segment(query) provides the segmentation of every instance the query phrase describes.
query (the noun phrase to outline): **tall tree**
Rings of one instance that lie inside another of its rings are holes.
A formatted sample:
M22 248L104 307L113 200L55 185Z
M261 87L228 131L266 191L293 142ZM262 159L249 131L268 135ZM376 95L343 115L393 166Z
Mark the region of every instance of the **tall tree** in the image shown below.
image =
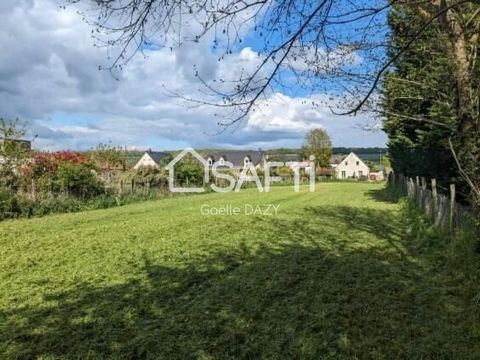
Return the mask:
M426 31L400 56L395 59L394 68L387 74L384 84L383 110L385 114L384 129L389 137L389 148L393 169L408 176L424 176L437 179L445 186L458 176L458 170L449 147L448 139L456 125L454 94L451 91L451 85L454 81L445 52L444 40L438 35L438 31L433 26ZM420 15L411 8L397 5L390 13L389 22L391 29L390 39L392 48L402 48L409 40L409 33L418 30L422 23ZM390 52L389 56L394 57L396 53Z
M453 7L442 13L438 9L439 5L448 8L448 2L431 2L429 7L423 4L413 8L402 3L395 5L390 13L389 21L392 31L389 55L395 68L385 77L385 97L383 104L386 117L384 127L389 136L389 143L394 169L408 175L422 175L436 178L445 183L454 181L458 183L461 191L475 204L479 205L480 175L478 164L480 160L479 146L480 134L478 109L480 78L475 54L478 46L478 35L480 28L478 17L480 10L478 6L466 4L462 7ZM417 37L415 42L411 44L411 33L419 33L421 29L425 29ZM434 12L440 13L437 19L426 27ZM399 56L394 49L404 49ZM468 67L468 79L464 78ZM468 48L468 55L463 51Z
M14 191L18 185L19 169L24 163L26 158L30 152L30 144L22 139L26 133L26 129L20 122L18 119L14 120L8 120L0 117L0 187L4 187L10 190Z
M303 149L303 155L307 158L313 155L315 157L314 161L317 166L325 168L330 168L330 160L332 153L332 146L330 138L326 130L318 128L312 130L308 132L305 138L305 143Z

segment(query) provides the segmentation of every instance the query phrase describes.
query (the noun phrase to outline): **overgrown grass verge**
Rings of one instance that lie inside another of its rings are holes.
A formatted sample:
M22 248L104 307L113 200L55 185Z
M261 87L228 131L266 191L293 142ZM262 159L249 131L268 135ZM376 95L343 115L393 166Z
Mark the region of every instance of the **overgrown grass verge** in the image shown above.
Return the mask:
M472 300L468 305L473 316L478 320L480 326L480 255L478 251L479 242L478 231L474 223L464 225L462 229L453 234L447 228L435 226L416 206L414 203L406 198L402 198L400 201L406 227L406 233L410 239L412 250L419 254L425 253L436 258L440 267L448 269L452 274L461 284L462 288L466 290L465 297Z
M193 194L172 193L167 190L153 190L140 191L133 193L126 193L118 195L107 193L91 198L81 198L65 195L51 195L47 194L38 196L35 199L28 195L17 194L3 198L0 195L0 220L39 217L53 214L68 213L72 213L116 207L151 200L157 200L175 197L188 196Z

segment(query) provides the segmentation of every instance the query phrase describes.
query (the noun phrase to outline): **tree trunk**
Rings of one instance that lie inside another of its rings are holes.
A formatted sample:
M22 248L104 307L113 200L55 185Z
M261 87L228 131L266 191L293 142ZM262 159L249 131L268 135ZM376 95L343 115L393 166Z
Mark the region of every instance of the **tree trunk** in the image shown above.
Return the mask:
M456 82L455 86L457 97L456 111L458 122L456 132L457 154L461 167L460 172L463 177L468 177L467 181L472 193L472 205L478 208L480 207L480 199L478 195L480 190L480 175L477 168L480 160L480 154L478 140L480 133L478 123L478 108L477 110L479 84L474 80L475 56L476 51L474 51L478 45L478 30L471 31L465 27L466 21L460 21L462 13L462 8L457 9L452 9L446 12L445 16L440 18L440 25L448 37L446 45L448 51L452 62L452 69ZM443 0L440 5L444 7L447 3Z

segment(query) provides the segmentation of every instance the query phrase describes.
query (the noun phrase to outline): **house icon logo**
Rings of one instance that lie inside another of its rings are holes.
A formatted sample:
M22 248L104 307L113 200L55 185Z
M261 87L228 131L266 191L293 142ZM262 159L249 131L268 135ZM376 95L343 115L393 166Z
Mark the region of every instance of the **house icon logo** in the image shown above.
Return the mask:
M189 188L181 187L175 187L175 183L174 168L175 164L177 163L188 154L190 154L200 162L204 169L204 183L209 183L209 166L207 161L197 152L192 148L186 148L173 159L166 167L169 173L169 190L172 192L177 192L181 193L194 192L196 193L205 192L205 188L203 187L195 188L197 187L187 187Z
M204 174L203 179L204 186L210 182L210 171L214 179L223 179L228 181L229 185L225 187L220 187L213 183L209 185L213 191L223 193L232 191L239 192L245 182L254 182L259 192L270 192L270 183L277 182L281 182L282 178L278 176L271 176L270 171L273 168L278 168L286 165L284 162L268 161L263 164L265 188L264 190L256 169L256 165L252 162L250 157L240 158L241 169L235 168L233 163L227 160L223 156L217 161L213 163L209 156L208 161L192 148L188 147L180 153L165 167L168 172L169 189L171 192L184 193L202 193L206 191L205 186L199 187L175 187L175 165L188 154L194 157L203 167ZM300 185L300 169L309 167L310 187L310 192L315 192L315 165L311 157L312 163L307 163L289 164L294 174L294 191L299 193ZM237 171L237 173L232 173L232 171Z

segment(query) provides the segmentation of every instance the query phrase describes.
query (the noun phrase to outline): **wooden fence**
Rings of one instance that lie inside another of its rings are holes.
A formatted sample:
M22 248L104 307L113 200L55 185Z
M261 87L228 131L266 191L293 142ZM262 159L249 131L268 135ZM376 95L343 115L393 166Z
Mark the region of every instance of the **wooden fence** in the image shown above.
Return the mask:
M454 183L450 185L447 193L438 191L439 189L436 179L432 179L428 180L424 177L408 178L402 175L395 175L391 173L388 179L390 185L402 191L407 197L413 201L422 212L437 226L448 228L451 232L455 232L466 224L471 222L473 218L473 213L471 209L461 204L457 203L456 191Z
M168 193L168 183L157 183L152 184L148 181L136 181L132 179L128 180L120 179L116 181L107 182L105 186L108 191L116 195L133 195L138 194L161 193Z

